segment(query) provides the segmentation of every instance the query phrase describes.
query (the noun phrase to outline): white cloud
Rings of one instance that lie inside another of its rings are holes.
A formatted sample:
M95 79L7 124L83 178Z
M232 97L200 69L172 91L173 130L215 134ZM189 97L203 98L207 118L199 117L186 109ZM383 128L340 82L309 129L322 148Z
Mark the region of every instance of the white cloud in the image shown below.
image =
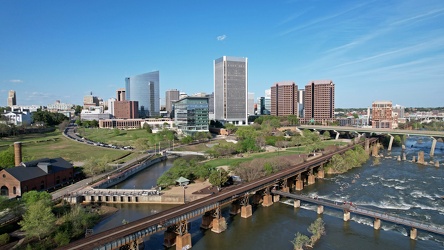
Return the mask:
M221 36L217 36L217 40L220 41L222 41L226 39L228 37L225 35L219 35Z
M13 79L8 81L11 83L23 83L23 80L17 79Z

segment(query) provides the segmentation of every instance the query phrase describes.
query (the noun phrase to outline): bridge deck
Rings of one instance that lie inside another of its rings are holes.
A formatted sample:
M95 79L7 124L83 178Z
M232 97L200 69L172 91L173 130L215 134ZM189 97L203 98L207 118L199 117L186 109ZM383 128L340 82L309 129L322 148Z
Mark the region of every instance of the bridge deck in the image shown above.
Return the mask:
M393 223L407 226L441 235L444 235L444 228L430 223L425 223L421 221L392 214L382 211L361 207L356 206L349 203L339 203L329 200L325 199L313 198L307 196L272 190L272 193L278 194L283 196L300 200L305 201L310 203L324 206L336 209L347 211L364 216L372 218L375 218Z

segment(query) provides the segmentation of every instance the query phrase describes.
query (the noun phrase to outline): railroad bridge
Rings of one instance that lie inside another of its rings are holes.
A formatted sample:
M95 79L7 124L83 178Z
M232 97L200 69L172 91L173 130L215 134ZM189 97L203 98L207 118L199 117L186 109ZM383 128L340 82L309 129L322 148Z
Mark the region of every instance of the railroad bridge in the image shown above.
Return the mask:
M242 218L249 218L252 214L252 203L264 206L270 206L279 200L279 195L273 195L272 191L276 189L286 192L293 190L302 190L304 186L315 183L315 178L324 178L324 165L336 154L341 154L355 146L357 144L344 147L334 152L312 158L274 174L250 182L232 186L205 198L181 205L173 208L97 234L93 234L83 239L73 242L59 249L96 249L101 250L124 249L138 249L139 244L143 244L143 238L164 230L164 246L169 247L176 245L176 249L188 249L192 247L191 236L188 230L188 224L190 220L202 216L201 228L210 229L217 234L223 232L227 226L225 219L221 214L221 208L226 205L231 205L230 214L240 214ZM377 148L377 138L370 138L357 143L365 146L366 151L370 153L370 147Z

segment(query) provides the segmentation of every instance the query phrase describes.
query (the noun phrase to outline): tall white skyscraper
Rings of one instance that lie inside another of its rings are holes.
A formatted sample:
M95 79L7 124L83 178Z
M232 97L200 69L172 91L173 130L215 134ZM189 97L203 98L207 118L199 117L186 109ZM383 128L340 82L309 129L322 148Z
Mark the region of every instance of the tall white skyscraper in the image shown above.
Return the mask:
M151 72L126 78L125 80L126 88L126 100L133 101L138 101L138 113L141 118L160 116L160 106L159 83L159 71L155 71Z
M254 109L254 93L250 93L252 92L248 93L248 97L247 110L248 115L253 115L255 114Z
M248 88L248 58L224 56L214 61L214 109L215 119L224 122L228 122L239 125L247 124Z

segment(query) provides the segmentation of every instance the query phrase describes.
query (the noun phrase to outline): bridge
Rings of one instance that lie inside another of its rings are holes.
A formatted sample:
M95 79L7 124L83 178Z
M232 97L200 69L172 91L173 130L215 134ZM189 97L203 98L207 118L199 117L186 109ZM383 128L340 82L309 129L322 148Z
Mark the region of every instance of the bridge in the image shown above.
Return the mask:
M269 206L273 204L273 198L270 191L271 187L278 187L287 193L293 187L297 190L302 190L305 182L309 185L315 183L315 167L317 171L317 178L324 178L324 172L323 165L328 162L333 155L343 153L356 145L352 145L313 159L308 160L272 175L264 177L254 181L229 187L204 199L200 199L129 223L79 240L60 248L61 249L96 249L100 250L123 249L137 249L138 245L143 243L143 238L152 234L165 230L164 237L164 245L168 247L176 245L176 249L191 248L191 236L188 230L188 221L202 215L202 228L209 229L217 233L223 232L226 228L225 218L221 214L221 207L228 204L232 205L230 213L235 214L240 213L242 218L252 217L252 207L250 203L250 195L253 203L259 203L262 199L262 206ZM376 138L370 138L358 144L365 144L366 150L370 151L369 147L371 143L375 148Z
M324 207L328 207L344 211L344 221L350 220L350 213L358 214L370 218L374 218L374 229L379 229L381 225L381 220L405 226L410 227L410 238L414 240L417 236L417 229L433 233L440 235L444 235L444 228L431 224L409 218L402 217L382 211L361 207L359 207L350 202L335 202L330 200L310 197L303 195L294 194L275 190L270 191L274 194L286 197L295 199L294 204L295 207L300 207L300 201L304 201L310 203L318 205L317 211L318 215L323 213Z
M201 156L205 156L205 153L200 152L186 151L173 151L168 150L164 151L165 154L169 154L181 156L185 156L194 155Z
M332 131L336 133L336 139L340 138L339 137L339 132L352 132L356 133L360 136L363 133L367 133L379 135L386 134L390 136L390 141L388 149L389 151L391 150L394 137L391 135L423 136L432 138L432 144L430 154L433 157L435 149L437 140L434 138L444 138L444 131L438 131L416 130L408 130L394 129L372 128L355 127L335 126L330 126L308 125L299 125L297 129L308 129L313 130Z

